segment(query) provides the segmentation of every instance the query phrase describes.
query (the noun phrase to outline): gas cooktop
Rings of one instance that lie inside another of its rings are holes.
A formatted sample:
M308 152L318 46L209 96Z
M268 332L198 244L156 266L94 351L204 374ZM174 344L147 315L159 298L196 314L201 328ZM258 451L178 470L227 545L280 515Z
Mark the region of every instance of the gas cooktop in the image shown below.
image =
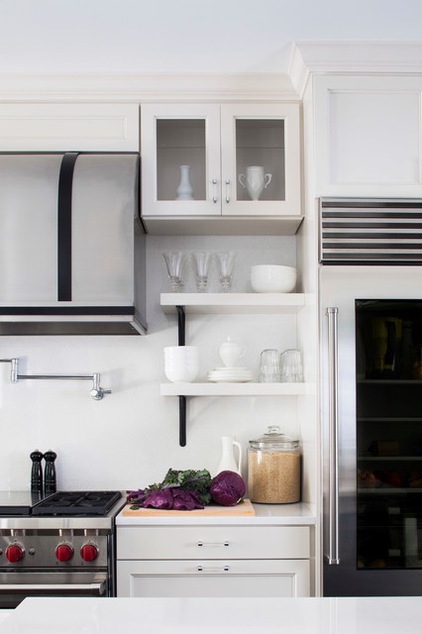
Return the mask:
M109 512L122 496L121 491L59 491L43 498L25 491L10 492L0 492L0 517L15 516L40 516L51 517L58 516L67 517L71 516L78 517L105 516Z
M102 516L106 515L108 512L121 497L121 491L90 491L86 492L57 492L37 503L32 509L32 515L61 516L77 515Z

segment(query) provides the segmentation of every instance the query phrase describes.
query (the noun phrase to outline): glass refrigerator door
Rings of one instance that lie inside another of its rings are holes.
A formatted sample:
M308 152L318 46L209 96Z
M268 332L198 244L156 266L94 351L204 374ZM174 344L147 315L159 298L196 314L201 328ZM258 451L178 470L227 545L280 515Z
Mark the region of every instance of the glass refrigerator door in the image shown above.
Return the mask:
M422 568L422 301L356 300L356 317L357 339L356 362L357 385L356 392L357 430L357 567L363 569L385 568L392 569Z

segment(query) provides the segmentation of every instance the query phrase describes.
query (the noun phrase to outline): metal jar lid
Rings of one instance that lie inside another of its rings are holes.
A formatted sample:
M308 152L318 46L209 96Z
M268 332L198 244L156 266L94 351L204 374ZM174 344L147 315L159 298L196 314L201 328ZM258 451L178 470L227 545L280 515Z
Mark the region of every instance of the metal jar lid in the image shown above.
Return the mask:
M281 433L279 426L269 426L266 434L255 440L250 440L249 443L252 449L270 452L272 451L276 452L287 451L298 451L300 442L291 438Z

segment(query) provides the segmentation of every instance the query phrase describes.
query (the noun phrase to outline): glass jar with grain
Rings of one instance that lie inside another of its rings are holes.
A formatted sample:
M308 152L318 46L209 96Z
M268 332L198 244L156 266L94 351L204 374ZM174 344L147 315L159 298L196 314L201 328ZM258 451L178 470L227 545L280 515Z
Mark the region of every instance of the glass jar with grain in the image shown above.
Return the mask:
M252 502L281 504L299 502L301 494L301 453L299 441L290 438L280 433L279 426L270 426L267 433L258 439L249 441L248 458L248 495Z

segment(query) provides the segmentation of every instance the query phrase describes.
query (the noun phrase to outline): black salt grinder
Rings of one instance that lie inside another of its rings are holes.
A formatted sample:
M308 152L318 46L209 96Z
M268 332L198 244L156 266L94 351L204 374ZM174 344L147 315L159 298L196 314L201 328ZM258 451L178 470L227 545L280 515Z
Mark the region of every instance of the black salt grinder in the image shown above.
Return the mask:
M44 455L39 450L35 450L29 455L32 461L31 478L31 492L38 496L42 494L43 490L43 485L42 468L41 461Z
M45 463L44 492L45 496L56 492L56 473L55 466L54 462L57 456L55 452L49 449L44 455Z

